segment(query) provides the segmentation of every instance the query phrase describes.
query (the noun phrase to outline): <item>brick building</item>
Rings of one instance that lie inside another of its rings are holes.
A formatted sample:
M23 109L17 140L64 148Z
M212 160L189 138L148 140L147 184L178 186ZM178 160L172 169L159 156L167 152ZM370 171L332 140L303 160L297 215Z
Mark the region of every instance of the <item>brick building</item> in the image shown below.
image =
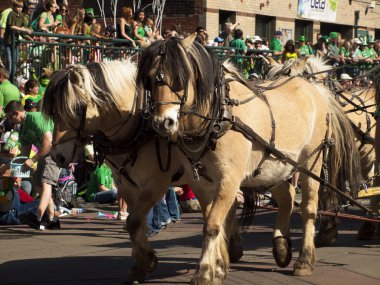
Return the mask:
M327 34L332 31L340 32L344 38L351 38L358 34L363 35L369 34L380 40L380 0L375 1L367 0L310 0L309 2L316 4L321 3L337 3L336 21L320 21L309 19L303 19L296 16L300 0L180 0L174 1L167 1L164 12L163 21L163 27L171 28L176 25L180 25L183 31L193 32L197 26L204 26L212 39L218 35L225 21L238 22L245 35L258 35L269 39L275 30L282 30L288 38L297 39L299 35L304 34L310 39L314 39L317 33ZM86 8L93 7L96 15L100 15L97 0L68 0L71 12L82 6ZM152 10L152 0L142 0L141 7L146 7L146 13L150 14ZM133 7L133 0L118 0L118 7L128 6ZM112 18L111 5L105 4L106 17ZM0 5L0 11L5 8L7 0L1 0ZM105 0L105 2L110 4L111 0Z

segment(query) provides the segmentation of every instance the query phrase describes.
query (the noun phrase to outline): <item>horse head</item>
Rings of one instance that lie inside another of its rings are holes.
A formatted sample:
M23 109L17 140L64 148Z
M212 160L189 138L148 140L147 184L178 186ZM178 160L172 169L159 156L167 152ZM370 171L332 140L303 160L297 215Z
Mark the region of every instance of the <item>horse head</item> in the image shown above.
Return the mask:
M158 133L163 136L175 137L181 131L185 129L182 123L186 121L186 117L188 113L201 106L207 97L212 93L215 88L215 79L217 66L212 52L207 50L201 45L194 41L196 35L192 35L184 40L172 37L164 41L157 41L150 45L144 52L139 63L137 79L137 85L151 92L151 97L153 108L153 126Z
M53 74L45 93L43 100L43 113L54 120L54 128L51 155L54 161L61 167L67 167L70 163L78 161L82 154L84 146L92 141L95 135L100 134L110 137L109 133L117 133L113 127L121 120L125 120L125 116L130 116L135 96L135 87L133 83L136 69L134 65L128 70L130 75L118 67L124 63L108 63L100 64L74 65L69 67L65 70L58 71ZM128 110L127 114L121 110ZM115 94L118 87L118 94Z

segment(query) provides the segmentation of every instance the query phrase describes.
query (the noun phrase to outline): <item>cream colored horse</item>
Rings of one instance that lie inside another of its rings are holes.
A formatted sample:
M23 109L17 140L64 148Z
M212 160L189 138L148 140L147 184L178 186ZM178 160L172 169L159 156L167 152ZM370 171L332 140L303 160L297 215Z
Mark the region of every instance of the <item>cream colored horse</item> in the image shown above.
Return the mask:
M135 265L129 272L128 277L130 282L142 282L146 276L154 270L157 264L157 259L155 253L148 245L145 226L146 216L151 207L164 195L169 184L180 185L186 183L183 177L184 170L177 160L172 161L168 171L164 172L160 169L156 160L157 155L149 127L145 125L141 126L143 109L142 97L137 96L135 84L136 66L131 61L121 62L95 63L84 65L74 65L55 73L52 77L43 99L43 112L54 119L55 126L53 138L54 142L51 154L58 165L65 166L80 159L84 144L91 140L98 144L106 155L105 160L111 168L118 188L128 205L129 216L127 222L127 229L130 234L132 245L132 255L136 261ZM231 254L233 261L239 260L242 255L237 223L232 210L230 218L226 223ZM165 166L168 156L167 141L160 140L160 156ZM198 199L202 203L203 196L199 194Z
M332 67L328 65L321 57L309 57L305 59L286 63L288 65L281 65L270 59L271 68L267 76L269 79L284 73L290 76L296 76L305 74L314 75L309 79L315 87L322 93L333 97L337 100L353 126L356 138L356 144L360 153L361 171L363 178L372 182L367 186L377 186L379 182L375 180L373 185L371 178L375 175L375 155L374 146L375 128L376 122L373 116L376 109L376 103L375 88L370 88L354 92L350 92L343 90L337 80L330 80L328 74ZM330 245L334 243L338 234L335 219L331 218L322 218L321 227L317 237L318 244L323 246ZM334 207L337 203L335 194L327 190L322 193L321 202L322 210L326 210L335 211ZM363 227L358 236L359 239L367 239L372 235ZM379 211L379 207L375 200L377 198L371 197L371 207L377 214ZM355 191L358 189L351 189L350 190Z
M289 243L289 219L292 209L295 193L294 189L287 181L294 172L293 166L266 150L262 143L249 139L247 132L242 131L243 126L236 124L238 118L250 129L255 131L260 137L269 142L272 137L274 146L288 157L303 165L318 177L322 166L322 156L320 152L310 158L309 156L321 143L326 138L335 138L335 145L331 154L335 170L345 167L352 180L358 167L358 162L353 133L349 123L337 104L331 97L320 93L313 85L300 78L278 80L276 89L266 90L251 86L230 66L221 67L214 55L196 42L191 37L182 42L174 38L154 43L144 52L139 64L137 84L152 92L152 99L155 106L153 117L153 125L160 134L177 142L183 153L180 159L188 172L193 171L195 177L200 179L192 183L200 186L208 200L203 209L206 222L204 226L204 240L198 269L192 280L192 284L220 284L227 277L229 266L225 240L224 224L228 211L232 207L238 187L265 187L270 189L279 206L279 211L274 229L273 240L275 260L279 266L287 266L291 260L291 247ZM302 214L304 225L303 241L299 256L294 265L294 275L311 275L315 258L314 238L317 209L319 183L306 175L300 175L305 189L302 193Z

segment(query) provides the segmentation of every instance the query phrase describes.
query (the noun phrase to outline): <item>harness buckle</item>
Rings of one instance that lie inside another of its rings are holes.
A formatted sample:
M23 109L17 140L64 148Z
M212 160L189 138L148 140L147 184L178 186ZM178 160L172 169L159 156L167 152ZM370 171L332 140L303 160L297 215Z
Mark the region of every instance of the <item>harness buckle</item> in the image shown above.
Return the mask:
M198 182L200 180L199 173L200 169L204 168L203 167L203 165L201 161L199 161L192 164L193 177L194 181Z

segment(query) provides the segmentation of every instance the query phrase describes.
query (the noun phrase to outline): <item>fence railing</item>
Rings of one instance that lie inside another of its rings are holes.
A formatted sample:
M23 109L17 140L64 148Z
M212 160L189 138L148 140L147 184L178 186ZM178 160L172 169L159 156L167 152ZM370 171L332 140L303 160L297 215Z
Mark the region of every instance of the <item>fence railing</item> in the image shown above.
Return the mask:
M121 60L132 57L137 63L143 50L136 48L128 47L128 41L121 39L107 39L92 37L75 35L55 34L39 32L33 32L30 36L37 40L16 39L15 32L12 37L12 54L13 66L15 66L19 74L26 78L30 78L30 72L36 72L36 74L41 74L43 68L47 67L53 70L61 69L71 64L85 64L91 62L98 62L116 60ZM260 77L267 68L267 62L263 60L263 56L272 56L273 50L260 50L250 49L243 55L243 49L223 47L210 47L220 60L228 60L235 64L245 77L256 76ZM351 67L346 71L354 76L360 73L368 67L358 63L358 66ZM11 77L11 81L15 83L15 78ZM16 73L12 72L11 76L15 77Z
M13 62L17 68L18 74L28 78L30 77L30 69L40 75L43 68L47 67L53 70L61 69L71 64L85 64L91 62L98 62L114 60L121 60L132 57L137 62L142 52L140 48L127 47L129 41L121 39L105 39L85 36L57 34L35 32L29 35L37 39L35 40L17 39L13 36L12 47L12 58ZM246 55L242 55L242 49L238 49L222 47L209 47L213 50L220 60L229 60L235 64L247 77L253 73L260 75L263 71L265 65L259 54L269 54L274 51L248 50ZM10 78L13 82L16 78Z

